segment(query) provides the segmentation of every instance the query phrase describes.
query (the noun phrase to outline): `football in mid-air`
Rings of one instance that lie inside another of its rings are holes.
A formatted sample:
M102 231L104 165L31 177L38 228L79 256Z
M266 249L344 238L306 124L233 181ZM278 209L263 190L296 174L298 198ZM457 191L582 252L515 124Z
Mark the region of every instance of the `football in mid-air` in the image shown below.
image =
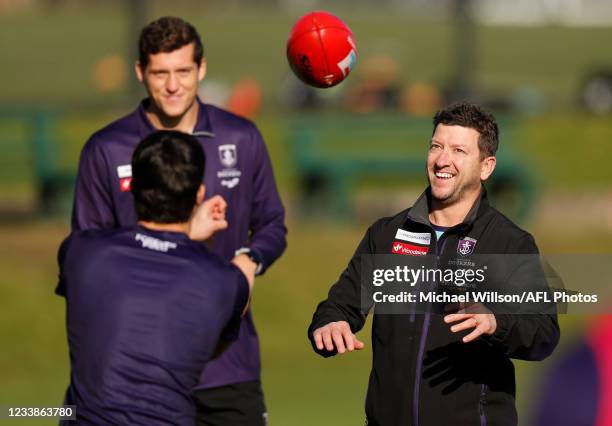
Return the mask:
M320 88L326 88L334 86L343 81L349 74L356 62L357 56L357 50L352 31L342 20L330 13L323 11L315 11L302 16L295 24L291 30L287 44L287 57L292 70L305 83Z

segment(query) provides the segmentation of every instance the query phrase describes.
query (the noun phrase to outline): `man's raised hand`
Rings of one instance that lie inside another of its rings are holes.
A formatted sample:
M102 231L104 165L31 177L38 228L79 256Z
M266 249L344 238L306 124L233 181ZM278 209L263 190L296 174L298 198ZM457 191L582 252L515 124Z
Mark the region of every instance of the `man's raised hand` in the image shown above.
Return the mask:
M228 228L228 223L225 218L225 213L227 206L226 201L220 195L216 195L198 205L192 216L190 223L189 237L194 240L201 241L205 240L211 237L216 232Z

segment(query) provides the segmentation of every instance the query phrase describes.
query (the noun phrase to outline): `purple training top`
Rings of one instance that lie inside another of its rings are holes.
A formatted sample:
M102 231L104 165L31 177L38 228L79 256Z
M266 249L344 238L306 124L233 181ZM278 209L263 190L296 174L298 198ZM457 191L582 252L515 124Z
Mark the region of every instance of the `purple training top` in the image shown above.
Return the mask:
M193 425L195 421L195 406L191 397L205 363L210 360L220 340L231 340L237 337L241 314L249 294L246 278L236 267L213 254L204 246L177 232L158 232L135 226L115 230L93 231L76 231L62 244L59 255L60 279L56 292L67 299L67 326L71 366L71 378L65 402L77 406L77 424L115 424L148 425L162 424Z
M284 224L284 211L276 186L270 160L262 136L251 121L199 101L199 116L193 134L201 143L206 155L206 168L204 180L207 198L219 193L228 203L226 214L229 228L215 235L211 245L212 251L227 260L233 259L236 249L249 247L260 255L264 271L282 254L286 246L286 228ZM132 152L140 141L156 130L145 115L146 99L136 111L104 128L93 135L82 150L76 186L72 222L73 229L106 229L132 225L137 222L130 188ZM259 343L250 312L241 325L239 338L217 359L206 365L198 388L207 388L260 379Z

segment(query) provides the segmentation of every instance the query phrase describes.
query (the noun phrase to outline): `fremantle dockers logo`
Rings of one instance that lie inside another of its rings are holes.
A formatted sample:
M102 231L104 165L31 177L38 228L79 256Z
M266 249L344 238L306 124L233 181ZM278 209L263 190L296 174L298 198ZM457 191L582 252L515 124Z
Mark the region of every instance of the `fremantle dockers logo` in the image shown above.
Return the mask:
M227 168L233 168L237 163L237 152L235 144L225 144L218 147L220 161L223 166Z
M459 240L457 248L457 252L462 255L466 256L472 254L474 250L477 240L469 237L465 237L465 238Z

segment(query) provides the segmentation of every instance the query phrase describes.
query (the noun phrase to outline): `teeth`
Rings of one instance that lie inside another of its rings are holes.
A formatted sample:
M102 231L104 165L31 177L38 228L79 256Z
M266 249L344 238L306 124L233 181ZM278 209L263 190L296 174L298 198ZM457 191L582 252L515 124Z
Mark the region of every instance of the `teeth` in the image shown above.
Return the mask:
M452 174L448 173L439 172L435 173L436 177L441 178L448 179L453 177Z

